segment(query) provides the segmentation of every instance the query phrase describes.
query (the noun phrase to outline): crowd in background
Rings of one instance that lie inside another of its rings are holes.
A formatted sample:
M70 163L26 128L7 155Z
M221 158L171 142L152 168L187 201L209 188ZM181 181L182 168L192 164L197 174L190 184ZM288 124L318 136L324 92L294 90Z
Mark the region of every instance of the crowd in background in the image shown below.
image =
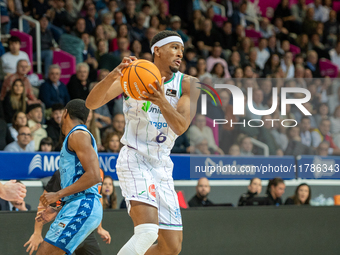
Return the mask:
M48 151L60 149L62 140L59 127L64 106L70 99L79 98L85 99L93 87L121 62L123 57L131 55L152 61L149 42L157 32L167 29L178 32L185 44L185 50L180 68L181 72L197 77L201 82L209 85L220 84L234 84L247 95L247 88L253 88L253 107L260 110L270 109L273 103L272 90L275 86L280 94L281 87L302 87L311 91L311 100L303 105L312 115L306 116L296 107L287 105L286 115L282 115L279 100L277 109L272 115L256 116L245 106L245 115L237 116L233 114L233 98L229 90L217 90L222 103L215 105L208 96L207 115L197 114L189 130L177 139L172 153L223 154L248 156L263 155L263 149L253 145L253 138L269 146L269 155L288 155L315 154L323 156L340 154L340 80L320 76L319 59L326 58L340 68L339 13L333 10L331 0L315 0L306 6L305 0L299 0L297 4L291 5L288 0L282 0L276 8L271 20L257 12L258 8L250 1L205 1L201 0L187 1L142 0L49 0L0 0L3 4L1 11L1 34L8 34L12 28L18 28L18 19L22 14L30 16L39 21L41 32L41 58L43 62L43 80L37 79L35 62L37 57L35 44L36 32L33 23L24 21L23 29L33 37L33 64L25 52L20 50L21 41L18 37L12 36L0 46L1 63L0 124L0 150L13 151ZM124 131L125 122L122 109L123 97L119 97L91 113L86 124L94 136L100 151L118 152L122 146L120 139ZM53 51L59 48L74 55L77 61L76 72L65 85L60 81L61 71L59 65L53 65ZM246 32L255 28L258 20L261 36L256 46L253 39L246 37ZM263 119L263 127L253 128L246 125L230 125L230 121L244 123L254 119ZM279 121L271 122L265 119L294 119L299 124L295 127L284 127ZM207 123L213 119L227 119L229 124L219 125L217 133ZM216 2L225 7L226 18L221 16L221 9L211 2ZM197 113L201 112L199 100ZM297 55L294 47L301 52ZM298 93L293 97L302 98Z

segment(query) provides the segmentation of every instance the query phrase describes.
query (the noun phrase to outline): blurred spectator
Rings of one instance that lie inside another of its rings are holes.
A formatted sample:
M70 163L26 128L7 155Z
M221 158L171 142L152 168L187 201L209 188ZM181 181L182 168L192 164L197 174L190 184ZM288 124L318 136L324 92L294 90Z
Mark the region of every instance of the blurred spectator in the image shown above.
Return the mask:
M53 149L53 142L51 138L49 137L45 137L47 138L43 138L40 142L39 151L44 152L51 152Z
M185 60L187 69L186 68L187 72L191 67L196 67L197 65L197 61L196 50L192 47L186 49L183 59Z
M337 106L340 105L340 87L338 87L337 92L337 94L334 94L328 97L330 99L328 100L329 112L331 114L333 114Z
M74 29L71 34L75 36L80 38L83 33L86 32L87 32L86 29L86 23L84 18L79 17L76 21ZM101 27L102 29L102 26Z
M211 71L212 79L212 83L215 84L224 84L226 82L225 75L225 69L222 63L218 62L213 66L213 67Z
M104 31L105 34L107 39L110 40L111 40L117 36L117 32L116 31L112 26L111 24L112 24L113 17L112 13L108 12L108 13L103 14L102 19L102 24Z
M10 75L5 79L1 89L1 95L0 100L4 100L4 99L6 95L11 89L11 87L14 81L18 79L22 80L23 83L25 87L25 91L27 98L27 103L29 104L36 103L40 103L41 101L36 99L36 98L33 93L33 89L28 78L26 76L29 70L29 66L27 61L25 60L19 60L17 63L17 69L16 73Z
M105 149L105 152L115 153L119 153L123 145L120 142L120 138L121 138L118 133L113 132L108 134L103 142L103 145Z
M55 6L53 8L53 19L52 24L60 28L64 28L64 24L66 24L65 19L66 21L67 13L64 8L65 6L65 1L61 0L55 0L54 2ZM29 2L31 1L26 1Z
M3 102L3 107L5 115L5 119L7 123L11 123L13 117L15 113L19 111L24 112L26 112L27 105L26 100L26 95L25 88L23 82L19 79L18 79L14 81L10 91L7 94Z
M189 136L190 142L194 145L198 144L198 143L197 139L202 137L207 139L208 145L208 149L213 153L218 153L223 156L224 152L216 145L214 136L210 127L206 126L206 117L200 114L196 114L195 121L194 120L195 125L192 125L189 129Z
M224 70L222 78L231 78L231 77L228 70L228 65L226 61L222 58L221 59L222 49L221 44L217 43L212 47L212 55L206 59L207 69L208 72L211 72L217 63L221 63Z
M235 144L233 144L229 149L228 154L231 156L238 156L242 155L240 153L240 149L239 145Z
M46 108L50 108L55 104L61 104L64 106L70 101L70 97L67 88L64 83L63 84L60 80L61 74L61 70L59 66L60 65L54 64L56 65L51 65L49 69L49 74L48 78L40 87L39 95L39 99L44 103Z
M151 8L150 4L146 3L143 3L142 7L141 8L142 13L145 15L145 20L143 25L146 29L147 28L150 26L151 12Z
M171 30L177 32L181 37L184 43L188 42L189 38L183 31L181 28L181 19L180 17L175 15L176 16L171 17L170 22L170 26L169 30Z
M333 63L334 64L338 66L338 67L340 71L340 42L339 40L336 44L335 48L334 48L329 51L330 59Z
M127 0L125 10L124 8L123 13L126 19L126 21L130 26L134 26L137 22L137 14L135 10L136 6L136 4L134 0Z
M254 156L253 152L252 154L253 146L253 145L250 137L246 136L243 136L240 140L239 142L240 146L240 156Z
M322 119L328 119L329 117L328 118L329 112L328 105L326 103L322 103L318 105L317 114L316 113L315 118L317 126L319 126L320 123Z
M329 147L328 154L331 155L337 155L340 153L340 149L336 146L333 140L333 138L330 132L330 129L331 123L329 119L322 119L320 123L319 128L314 130L312 133L312 146L315 148L317 148L322 141L328 141L330 146Z
M52 112L51 119L47 122L47 126L46 130L49 138L51 138L53 143L53 146L57 152L61 149L60 137L61 133L61 127L60 127L62 119L62 115L64 110L64 105L62 104L55 104L53 105L52 106Z
M118 38L118 49L112 53L112 55L118 58L121 58L121 54L125 52L129 52L132 53L129 50L129 48L130 44L127 38L121 37L122 38Z
M200 10L194 10L192 14L191 22L188 25L188 34L191 35L196 35L200 29L203 22L205 18Z
M282 151L285 151L287 147L288 143L288 138L286 134L286 127L282 126L280 123L281 120L287 118L280 116L282 117L280 117L274 113L272 116L272 119L280 120L278 121L274 121L273 123L273 127L271 127L270 131L275 140L275 142ZM293 121L286 125L293 125L295 124ZM288 120L287 122L284 123L288 123Z
M289 140L287 148L285 150L285 155L291 155L295 156L304 155L312 155L313 153L313 149L310 147L306 145L301 142L301 138L299 134L300 129L297 125L296 127L289 127L287 130L287 135Z
M113 180L111 176L104 176L103 184L102 186L102 190L101 194L103 198L103 209L117 209L117 197L114 185Z
M44 70L45 74L44 77L47 78L50 65L52 65L53 59L53 52L54 48L53 39L53 35L51 31L48 27L49 23L48 17L44 15L39 18L40 28L41 55L41 59L44 63ZM37 58L36 39L36 30L37 29L33 28L30 33L33 39L33 58L35 62Z
M281 62L281 67L283 71L285 74L285 78L290 79L290 78L294 78L295 72L295 70L293 62L293 54L290 52L285 52L283 59Z
M310 3L308 6L309 8L313 8L314 10L314 20L317 21L322 22L326 22L328 19L329 11L322 5L322 1L320 0L314 0L314 3Z
M146 18L144 13L138 13L137 16L137 21L136 25L132 28L131 34L134 41L135 40L141 41L145 38L144 37L146 31L146 27L144 27L144 23Z
M316 31L317 21L314 20L314 9L312 8L308 8L306 12L306 15L304 20L302 24L302 31L308 35L309 36L313 34Z
M11 74L12 74L16 73L18 69L17 70L18 65L17 65L19 60L26 60L28 65L27 69L27 73L29 72L31 68L31 64L28 56L27 53L20 50L21 44L21 42L19 38L15 36L11 36L8 40L8 42L9 52L6 52L1 58L2 69L5 74L5 79Z
M45 129L43 128L41 124L43 117L42 106L39 104L33 104L28 106L27 111L28 122L28 126L30 129L35 145L36 152L39 148L40 140L46 137L47 137L47 133Z
M331 125L331 132L333 135L337 135L340 134L340 105L338 105L334 111L333 116L330 117Z
M200 81L203 82L204 79L207 78L211 79L212 77L212 75L208 72L207 71L207 67L206 60L202 57L197 60L197 65L196 65L198 73L199 74L197 74Z
M277 72L280 65L280 59L278 55L279 54L272 54L267 61L264 68L264 77L269 77L267 76L272 75L276 73Z
M142 52L145 53L143 52L151 53L150 47L151 39L156 35L157 31L155 28L151 27L149 27L146 31L145 36L141 42L142 48Z
M64 23L65 25L65 30L69 32L71 31L77 20L80 16L79 12L76 9L72 4L76 2L72 0L66 0L65 3L65 11L66 11ZM84 31L85 29L85 23L84 25Z
M260 194L262 190L262 186L261 179L257 178L253 178L250 180L250 184L248 186L248 192L241 195L240 200L239 198L238 206L244 206L246 205L248 200L249 200Z
M305 183L301 183L303 184L298 185L293 196L287 198L285 202L285 205L308 205L310 204L311 194L311 189L309 185Z
M254 48L253 47L250 51L249 55L249 59L246 65L250 66L251 70L252 68L253 75L256 78L262 77L262 69L258 66L256 62L257 56L257 50Z
M7 145L13 142L15 140L12 137L9 129L6 122L1 118L0 119L0 150L3 150L6 146Z
M100 64L100 63L102 56L106 55L108 52L108 44L106 40L102 39L101 39L97 41L97 51L95 53L96 61L97 59L99 66Z
M238 51L240 55L240 59L241 63L242 66L246 65L249 61L249 56L252 45L252 43L249 37L244 37L242 40Z
M301 118L300 127L300 129L301 143L309 147L312 146L312 136L310 131L311 129L311 122L308 116L305 116Z
M187 137L186 132L185 132L175 140L175 142L174 146L171 151L171 153L193 153L194 151L194 150L193 146L190 146L190 143Z
M279 17L280 18L282 19L284 27L288 29L289 30L293 29L294 27L295 16L293 15L289 6L289 0L282 0L276 8L274 14L274 20Z
M226 22L223 23L222 32L222 40L221 45L224 50L223 51L224 55L229 58L229 56L233 47L236 45L236 40L234 39L234 35L232 29L232 25L231 23L226 21Z
M33 0L33 17L36 19L40 19L38 18L45 14L50 9L50 5L48 1L46 0Z
M253 101L252 106L257 110L267 110L268 108L268 107L262 104L263 100L263 94L262 90L258 89L254 90L253 91ZM249 110L249 107L247 103L246 108L246 116L250 119L258 119L259 117L259 116L253 113Z
M168 14L168 6L165 2L161 2L159 5L159 14L157 16L159 20L160 24L160 26L166 27L170 22L170 16ZM165 29L161 29L159 30L163 30Z
M294 17L296 23L300 26L301 26L304 19L306 15L307 6L306 5L306 0L298 0L297 4L293 4L291 7L291 12Z
M98 67L98 63L95 57L95 52L91 45L90 44L90 38L88 33L83 33L81 36L82 41L83 39L84 45L84 49L82 53L83 57L82 61L88 64L90 68L90 72L89 77L90 75L90 80L95 80L96 75L96 71Z
M275 205L277 206L282 205L282 200L281 198L285 191L285 186L284 181L280 178L276 177L278 178L276 178L269 180L266 193L267 193L268 197L269 204L271 205Z
M337 36L340 32L339 23L337 20L337 14L335 10L331 10L329 14L329 20L325 23L324 24L324 39L323 41L330 45L332 47L333 47L338 44L337 40Z
M203 23L202 30L199 32L195 38L197 47L203 57L207 58L209 56L209 52L211 52L215 42L221 42L220 35L212 29L212 22L210 19L206 19Z
M321 75L318 63L318 55L315 50L311 50L307 52L307 59L305 68L307 68L311 70L313 77L313 78L317 78L321 77Z
M114 14L114 26L113 24L114 29L118 32L118 27L123 24L125 24L129 26L130 28L130 25L128 24L126 24L126 20L122 11L116 11Z
M249 25L249 21L245 18L247 16L246 12L247 8L247 2L242 2L239 8L239 10L235 10L233 13L232 18L231 16L231 21L233 25L233 29L235 29L237 25L243 25L241 26L246 27Z
M89 72L89 67L87 63L78 63L76 69L76 74L72 75L68 84L67 83L67 87L70 97L71 101L73 99L79 98L85 100L86 100L87 97L89 93L89 82L88 78Z
M202 137L198 137L195 141L192 146L194 146L194 152L195 154L206 155L210 155L211 153L208 146L208 140L206 138Z
M272 36L268 38L268 45L266 49L267 49L267 50L270 54L272 57L272 54L276 54L279 55L283 53L277 46L277 40L275 36Z
M136 40L134 40L131 44L131 53L132 53L131 55L136 57L137 59L141 59L142 47L140 41Z
M18 134L17 141L15 141L7 145L4 149L4 151L13 152L33 152L35 151L31 149L33 148L28 146L28 145L31 141L31 133L30 128L26 126L23 126L18 129Z
M282 156L283 154L283 152L280 147L276 142L274 137L271 131L272 127L272 121L269 120L274 119L270 116L272 115L265 115L261 118L264 123L264 124L260 129L260 133L256 140L258 140L268 145L269 149L269 154L271 155L275 155Z
M94 4L90 4L87 8L87 14L85 18L86 30L87 33L91 34L94 30L97 24L98 26L99 22L96 17L96 9Z
M330 149L330 144L329 142L325 140L320 143L316 149L316 155L326 157L329 155L329 151L331 148Z
M243 76L243 72L240 61L240 55L238 51L233 51L230 56L228 66L228 70L231 76L236 78L235 75L236 70L237 68L241 68L242 72L242 77L239 78L242 78Z
M210 192L210 187L208 179L204 177L203 177L199 179L196 188L196 194L188 203L189 207L199 207L210 206L214 204L207 198Z
M112 122L112 126L105 128L105 131L103 128L102 131L103 131L102 140L106 140L106 136L110 133L113 132L117 132L121 137L124 133L125 125L125 119L124 114L120 113L119 113L115 115L114 116Z
M262 21L260 23L260 32L262 36L263 37L267 39L273 36L274 34L273 28L271 24L270 23L269 19L265 17L263 17Z
M269 59L270 55L268 51L266 49L268 44L267 39L262 37L262 38L259 39L259 43L257 49L256 47L257 54L256 63L263 71L266 61Z
M88 129L91 133L96 141L97 145L98 151L103 151L104 149L104 148L101 141L100 132L97 126L96 127L96 123L94 115L94 111L92 110L90 110L86 123L86 125Z

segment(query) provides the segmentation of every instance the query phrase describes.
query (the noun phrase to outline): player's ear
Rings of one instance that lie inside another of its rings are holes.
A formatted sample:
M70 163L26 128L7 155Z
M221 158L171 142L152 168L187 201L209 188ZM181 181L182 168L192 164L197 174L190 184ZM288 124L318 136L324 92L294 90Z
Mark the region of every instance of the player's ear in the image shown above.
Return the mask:
M154 50L154 56L156 56L160 57L160 47L155 47Z

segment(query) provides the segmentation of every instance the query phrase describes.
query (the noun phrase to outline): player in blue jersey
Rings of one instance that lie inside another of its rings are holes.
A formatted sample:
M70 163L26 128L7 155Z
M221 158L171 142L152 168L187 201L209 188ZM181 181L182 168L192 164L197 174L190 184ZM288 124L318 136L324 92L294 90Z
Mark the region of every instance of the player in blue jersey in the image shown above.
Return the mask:
M50 205L61 199L64 204L60 212L56 210L55 215L57 215L55 220L51 225L42 244L38 250L37 255L53 255L72 254L78 246L93 230L97 228L101 221L103 212L99 198L101 197L98 193L98 185L101 181L97 151L96 141L85 125L89 112L85 105L85 101L80 99L73 99L66 106L62 117L61 128L62 133L66 136L60 154L59 168L61 181L61 190L57 192L51 192L43 194L40 198L40 202L46 207L45 211L40 212L40 214L45 213L52 214L55 209L51 209Z

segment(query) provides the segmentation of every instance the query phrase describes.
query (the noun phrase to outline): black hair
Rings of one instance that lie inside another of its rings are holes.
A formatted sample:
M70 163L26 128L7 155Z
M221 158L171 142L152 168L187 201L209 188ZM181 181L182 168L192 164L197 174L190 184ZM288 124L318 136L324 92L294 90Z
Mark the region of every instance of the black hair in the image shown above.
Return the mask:
M283 178L282 180L280 177L276 177L276 178L269 180L267 188L267 193L270 193L271 187L272 186L276 186L274 187L278 186L278 184L282 183L284 184Z
M225 76L225 69L222 63L221 62L217 62L217 64L216 62L212 69L210 73L212 74L216 74L216 69L218 65L221 65L223 69L222 78Z
M8 40L8 44L10 44L12 42L17 42L21 43L21 41L19 37L15 36L11 36Z
M52 146L51 151L53 151L53 142L52 138L48 137L43 138L40 142L39 149L39 151L42 151L42 148L40 148L44 145L50 145Z
M52 112L58 110L63 110L64 109L64 105L60 103L56 103L58 104L53 104L51 108L52 108Z
M65 107L66 110L72 120L77 119L84 124L86 123L89 113L90 110L85 106L85 101L81 99L74 99L70 101L69 101Z
M156 43L161 40L167 37L173 36L177 36L181 38L181 37L177 32L168 30L163 30L165 31L162 31L156 34L152 39L150 43L150 48Z
M37 108L41 108L42 110L42 108L41 104L32 104L28 106L26 112L27 113L28 113L33 110Z
M300 121L300 123L305 119L311 120L310 119L308 116L303 116Z

